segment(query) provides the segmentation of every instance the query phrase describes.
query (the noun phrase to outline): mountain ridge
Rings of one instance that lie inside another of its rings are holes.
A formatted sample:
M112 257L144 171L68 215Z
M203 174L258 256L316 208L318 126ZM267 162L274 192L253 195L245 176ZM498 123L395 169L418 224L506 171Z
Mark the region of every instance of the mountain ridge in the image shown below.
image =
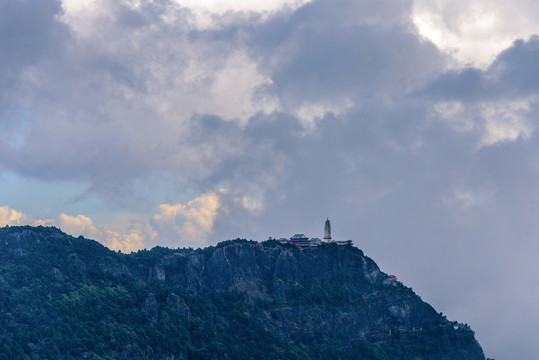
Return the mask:
M0 334L1 358L116 359L312 359L332 358L351 359L422 359L426 360L485 359L482 349L467 325L449 321L407 287L391 278L358 248L331 244L305 249L275 241L257 242L239 239L226 241L204 249L171 249L160 247L129 254L115 252L92 240L66 235L57 228L24 226L0 228L0 318L5 325Z

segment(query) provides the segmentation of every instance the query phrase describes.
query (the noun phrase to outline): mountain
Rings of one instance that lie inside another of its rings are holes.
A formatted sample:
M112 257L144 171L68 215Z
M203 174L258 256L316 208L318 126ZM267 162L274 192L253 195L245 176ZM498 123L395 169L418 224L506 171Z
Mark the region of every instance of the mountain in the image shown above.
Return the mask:
M412 290L380 271L376 263L355 247L329 244L307 249L271 241L259 243L245 240L226 241L204 249L171 249L158 247L129 254L114 252L94 241L69 236L54 227L0 227L0 359L223 359L334 359L449 360L456 359L485 360L483 352L469 326L449 321L417 296Z

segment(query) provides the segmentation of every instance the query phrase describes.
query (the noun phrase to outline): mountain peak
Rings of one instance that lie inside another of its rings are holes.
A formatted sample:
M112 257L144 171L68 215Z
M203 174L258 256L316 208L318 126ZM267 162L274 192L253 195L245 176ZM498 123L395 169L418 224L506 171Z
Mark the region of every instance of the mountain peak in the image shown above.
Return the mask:
M469 326L449 321L417 296L413 291L379 269L375 262L353 245L341 246L331 243L305 249L271 240L260 243L239 239L226 241L204 249L171 249L159 247L130 254L118 254L91 240L71 237L54 228L38 227L0 228L0 301L4 304L0 318L6 329L0 336L0 343L5 344L2 352L13 358L86 358L90 356L125 359L206 358L224 359L273 358L317 359L322 358L358 359L485 359L482 351Z

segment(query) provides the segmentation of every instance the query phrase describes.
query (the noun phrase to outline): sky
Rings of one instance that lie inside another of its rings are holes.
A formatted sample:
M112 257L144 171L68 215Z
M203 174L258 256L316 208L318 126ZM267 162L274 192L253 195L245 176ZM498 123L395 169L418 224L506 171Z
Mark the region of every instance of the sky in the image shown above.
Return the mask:
M217 0L0 0L0 225L55 225L71 235L92 238L113 249L128 252L158 246L199 248L237 237L258 240L301 233L321 238L326 217L331 221L334 239L351 239L387 273L393 274L451 320L470 324L487 356L499 360L539 360L539 289L537 283L539 242L539 139L536 123L539 103L539 2L534 1L468 0L277 0L273 1Z

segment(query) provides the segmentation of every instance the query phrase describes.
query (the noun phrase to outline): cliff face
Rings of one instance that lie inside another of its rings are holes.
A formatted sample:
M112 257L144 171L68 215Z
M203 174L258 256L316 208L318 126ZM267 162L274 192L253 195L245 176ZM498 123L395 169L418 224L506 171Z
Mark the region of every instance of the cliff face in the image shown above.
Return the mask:
M409 289L386 275L360 250L351 246L326 245L304 250L274 242L229 241L203 250L157 248L128 255L115 253L90 240L70 237L53 228L12 227L0 229L0 322L5 325L0 329L0 356L7 358L67 358L174 359L201 358L228 359L272 358L321 359L485 359L482 351L469 327L445 319Z

